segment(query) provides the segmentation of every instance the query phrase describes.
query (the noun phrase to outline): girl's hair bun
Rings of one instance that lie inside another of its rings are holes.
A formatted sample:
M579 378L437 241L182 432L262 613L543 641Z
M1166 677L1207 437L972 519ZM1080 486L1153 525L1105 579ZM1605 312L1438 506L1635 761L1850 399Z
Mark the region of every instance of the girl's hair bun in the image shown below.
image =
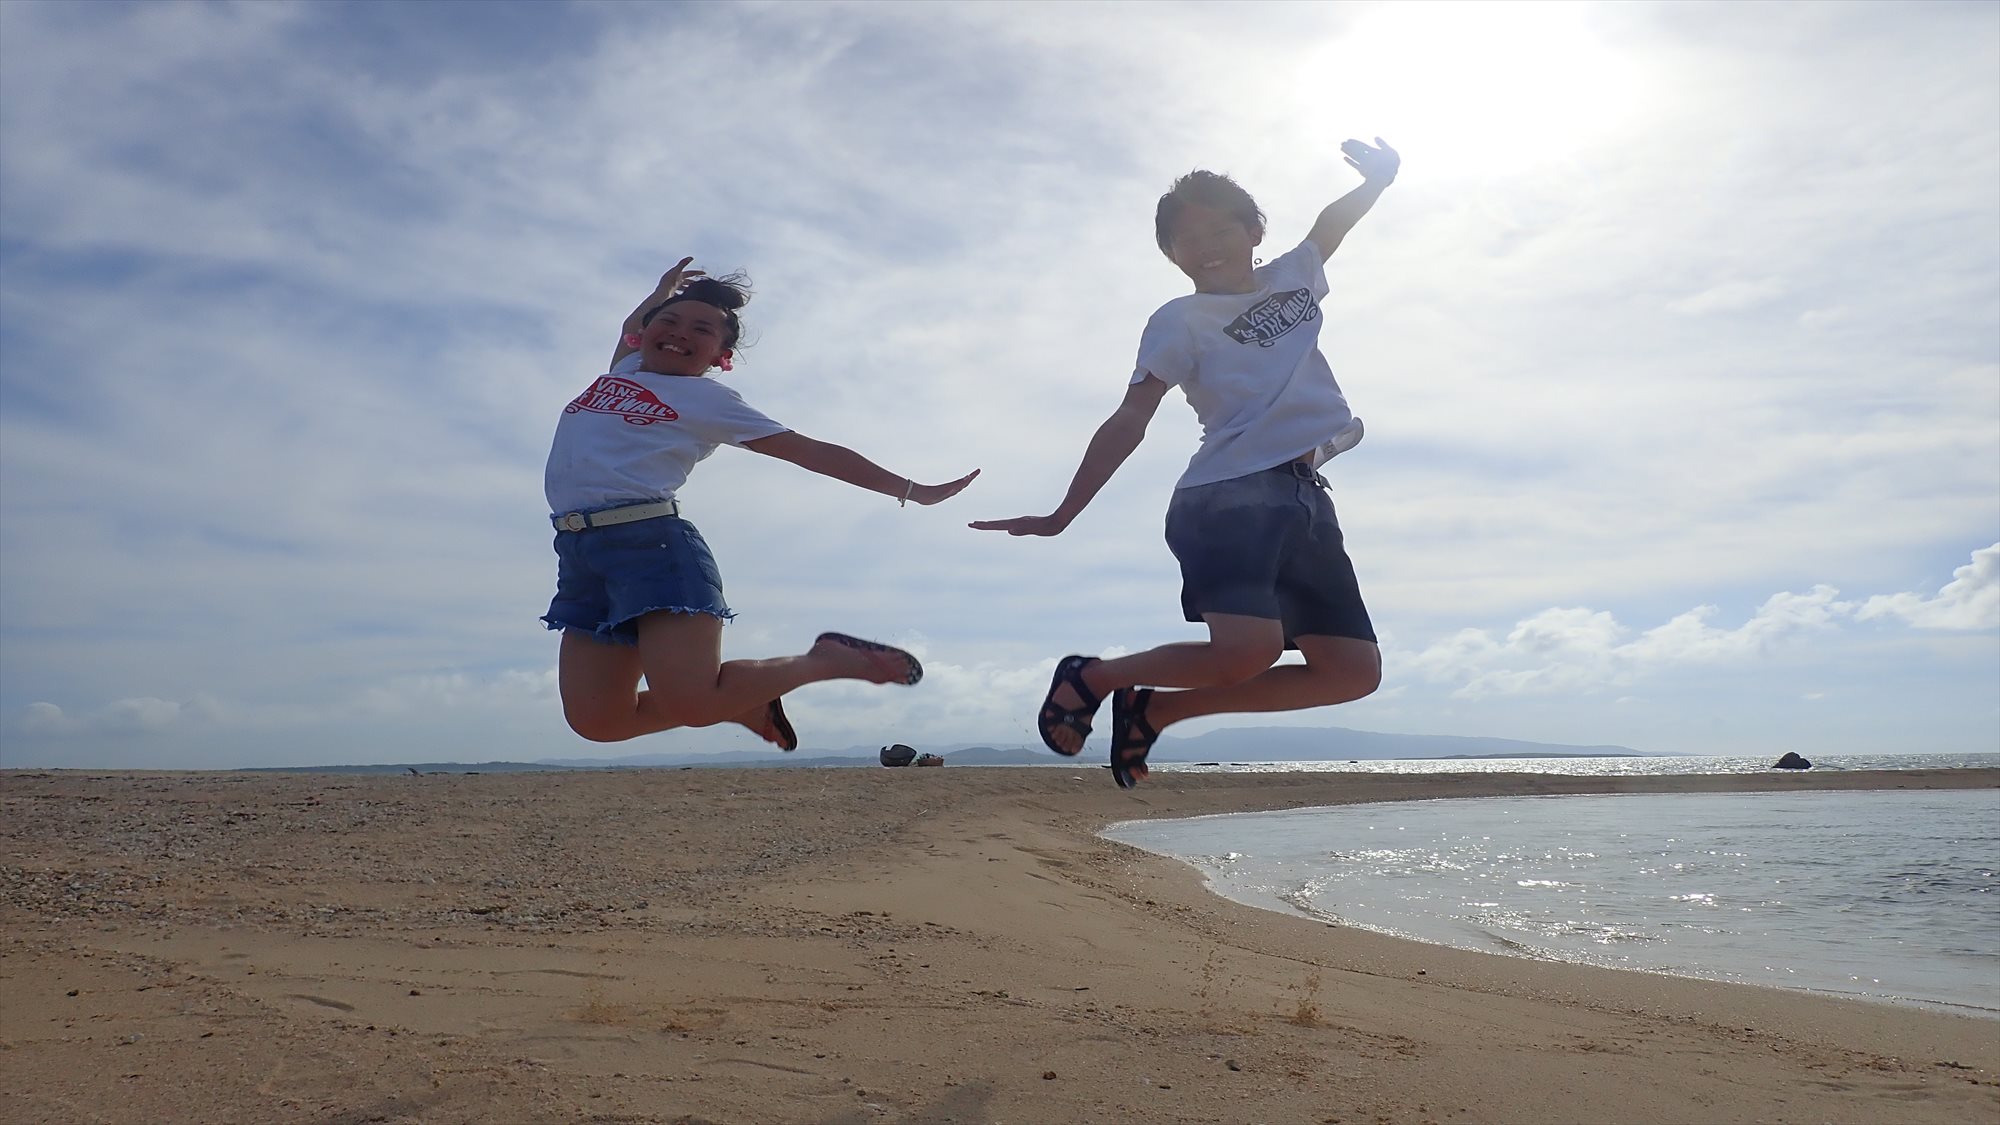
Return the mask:
M677 299L688 299L700 301L725 310L735 310L745 306L751 295L748 285L748 278L739 271L720 277L704 277L695 279L676 295Z

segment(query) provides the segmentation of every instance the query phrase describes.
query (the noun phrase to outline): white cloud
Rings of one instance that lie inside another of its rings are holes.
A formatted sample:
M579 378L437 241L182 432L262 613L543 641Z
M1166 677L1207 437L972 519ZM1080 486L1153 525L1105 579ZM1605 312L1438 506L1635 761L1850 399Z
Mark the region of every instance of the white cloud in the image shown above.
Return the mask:
M1799 315L1798 321L1801 326L1810 329L1832 329L1838 327L1851 318L1852 310L1837 306L1828 308L1806 310Z
M161 731L181 721L184 716L193 717L200 713L200 708L173 701L147 697L114 700L88 714L72 716L57 705L43 701L28 704L17 725L21 733L35 736L65 738L93 735L137 735Z
M546 707L559 701L556 670L552 668L539 671L508 670L484 679L465 673L404 677L363 690L353 707L373 716L396 717L417 713L432 714L460 709L477 710L531 706Z
M1609 612L1577 608L1550 608L1519 622L1502 638L1480 629L1465 629L1409 657L1407 666L1435 682L1453 684L1455 697L1470 699L1504 695L1585 694L1632 683L1676 667L1710 664L1747 665L1809 637L1825 637L1850 620L1895 619L1918 629L1971 630L2000 628L2000 544L1973 552L1972 562L1954 571L1954 580L1933 597L1910 593L1871 596L1864 601L1843 601L1834 587L1820 584L1803 593L1781 592L1770 596L1739 626L1721 629L1710 623L1720 611L1713 605L1700 606L1635 635Z
M27 705L21 721L21 731L33 735L56 735L67 733L70 727L70 721L61 708L48 702L38 701Z
M1686 315L1699 315L1717 312L1741 312L1767 303L1785 293L1784 287L1774 279L1734 279L1725 281L1696 293L1670 302L1667 307L1672 311Z
M917 512L731 449L702 466L687 495L743 616L725 635L731 657L797 651L820 628L924 640L934 681L908 696L829 687L800 697L816 743L872 742L885 725L948 741L1019 738L1056 654L1188 639L1158 521L1197 430L1177 401L1072 532L1051 542L974 535L964 521L1047 509L1061 493L1092 430L1117 401L1144 317L1185 283L1152 246L1151 207L1168 180L1195 164L1234 170L1260 197L1279 248L1350 181L1333 144L1382 131L1321 67L1369 8L1267 5L1250 22L1220 9L954 5L516 7L447 37L416 9L370 8L404 50L353 34L353 5L0 5L0 297L9 331L0 340L0 710L11 726L188 752L176 732L240 731L242 756L432 755L462 743L520 758L574 749L548 689L554 642L537 624L552 576L536 481L554 413L603 357L612 324L678 253L753 273L752 346L733 383L772 415L921 477L987 472L951 505ZM1372 434L1332 477L1377 624L1449 674L1382 693L1420 716L1449 689L1590 691L1606 672L1747 660L1853 617L1829 594L1785 594L1731 629L1720 611L1811 580L1864 591L1902 588L1928 549L1989 528L2000 487L2000 379L1990 335L2000 256L2000 127L1990 9L1784 9L1719 28L1673 4L1592 6L1563 43L1638 78L1611 127L1536 148L1533 168L1472 163L1447 129L1460 115L1407 116L1406 173L1331 265L1326 348ZM1938 592L1866 599L1864 620L1936 631L1990 627L1993 586L1983 570ZM497 54L491 38L526 17L558 22L564 49ZM1260 60L1226 96L1173 75L1252 50ZM1881 136L1949 158L1915 180Z
M1954 570L1953 579L1931 597L1912 592L1869 597L1856 613L1863 620L1898 619L1918 629L1949 630L1976 630L2000 628L2000 542L1974 552L1970 562Z

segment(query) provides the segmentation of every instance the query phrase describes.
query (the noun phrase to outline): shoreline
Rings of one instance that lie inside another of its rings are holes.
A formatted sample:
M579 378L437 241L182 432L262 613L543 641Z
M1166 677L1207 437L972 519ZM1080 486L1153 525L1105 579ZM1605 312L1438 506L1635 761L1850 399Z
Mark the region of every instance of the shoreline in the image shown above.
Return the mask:
M0 774L0 972L10 998L0 1019L0 1108L9 1120L1228 1121L1970 1121L2000 1114L2000 1038L1993 1021L1873 1001L1464 951L1286 916L1222 898L1192 866L1097 837L1107 823L1384 800L1598 793L1996 787L2000 769L1655 776L1162 772L1127 794L1093 768L942 770L705 770L470 775Z
M1760 792L1569 794L1551 797L1488 796L1361 804L1397 806L1368 813L1347 806L1114 822L1101 830L1108 838L1192 867L1213 895L1270 913L1444 948L1716 982L2000 1020L2000 976L1973 953L1985 933L1986 961L2000 958L1976 901L1922 931L1876 935L1873 947L1843 945L1872 914L1858 880L1879 846L1901 872L1939 856L1928 846L1913 846L1901 829L1837 860L1832 884L1799 883L1799 872L1778 870L1805 857L1765 853L1783 846L1784 836L1739 836L1769 830L1770 815L1804 816L1823 833L1814 805L1784 799L1809 793L1846 803L1838 835L1862 832L1902 795L1918 800L1957 796L1930 826L1966 818L1976 826L2000 809L1992 790L1808 789L1788 785ZM1680 904L1685 885L1653 886L1615 864L1582 871L1559 861L1553 871L1504 863L1469 884L1459 862L1481 866L1481 852L1533 854L1545 844L1567 851L1618 853L1672 882L1665 865L1646 862L1651 846L1626 855L1627 832L1666 848L1693 846L1665 858L1700 865L1708 911L1676 912L1664 899L1652 905L1630 896L1637 887ZM1859 908L1782 923L1737 924L1737 901L1773 877L1788 885L1780 910L1804 901ZM1675 802L1744 798L1734 824L1683 821ZM1399 859L1388 881L1365 856L1320 862L1331 849L1390 849ZM1537 886L1564 886L1581 900L1515 899L1509 882L1517 876ZM1709 849L1725 837L1742 870L1708 871ZM1939 963L1928 950L1939 942L1976 960ZM1940 832L1924 841L1946 849L1965 843L1960 832ZM1521 827L1495 822L1491 802L1519 812ZM1452 904L1471 901L1500 910L1493 919ZM1435 847L1451 854L1440 869L1421 860ZM1573 812L1559 802L1583 802L1636 801L1637 805L1585 804ZM1571 938L1570 923L1608 934ZM1700 940L1717 932L1730 935L1720 947ZM1897 821L1921 836L1928 825ZM1540 923L1511 924L1524 911Z

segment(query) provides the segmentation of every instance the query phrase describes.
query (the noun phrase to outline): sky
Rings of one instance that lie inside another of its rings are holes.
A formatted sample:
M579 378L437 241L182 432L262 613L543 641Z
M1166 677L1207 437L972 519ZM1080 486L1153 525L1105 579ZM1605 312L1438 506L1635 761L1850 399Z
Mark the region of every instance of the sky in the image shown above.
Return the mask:
M1319 209L1358 183L1337 146L1380 135L1403 152L1403 174L1329 263L1322 344L1369 437L1328 472L1385 657L1383 689L1341 708L1186 723L1174 733L1275 723L1746 755L2000 751L2000 4L1877 4L80 4L0 3L0 766L202 768L372 762L538 760L762 747L739 727L675 731L606 747L563 724L545 612L555 576L540 475L559 410L603 369L622 318L674 260L749 272L756 291L732 385L765 414L923 481L983 474L947 504L911 507L730 447L701 464L681 497L717 555L733 607L726 656L781 656L832 629L906 645L929 670L918 688L815 684L787 700L805 747L1037 743L1032 718L1056 658L1190 640L1161 518L1200 430L1171 394L1138 451L1064 536L1013 540L965 524L1053 509L1093 431L1120 401L1145 318L1189 285L1153 245L1152 208L1174 177L1198 166L1237 176L1267 212L1272 256L1302 239Z

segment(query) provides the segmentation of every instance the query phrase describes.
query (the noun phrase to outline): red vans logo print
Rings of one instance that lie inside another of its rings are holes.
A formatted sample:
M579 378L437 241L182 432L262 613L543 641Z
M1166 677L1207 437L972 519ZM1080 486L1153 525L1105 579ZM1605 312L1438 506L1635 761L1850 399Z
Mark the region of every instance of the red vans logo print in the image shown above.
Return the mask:
M636 425L648 425L655 422L677 420L679 416L673 408L659 401L651 391L633 381L607 375L598 378L593 385L564 408L565 415L585 411L619 415L625 422Z

